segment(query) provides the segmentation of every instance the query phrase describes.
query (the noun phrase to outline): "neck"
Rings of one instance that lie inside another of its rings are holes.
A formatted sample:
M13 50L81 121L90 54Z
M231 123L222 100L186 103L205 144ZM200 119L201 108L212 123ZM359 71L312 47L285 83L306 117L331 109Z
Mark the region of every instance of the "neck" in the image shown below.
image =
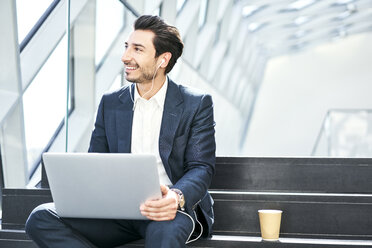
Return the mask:
M158 73L158 75L154 78L153 82L153 86L152 84L152 80L149 81L145 83L136 84L136 85L139 95L147 100L148 100L158 92L161 88L165 82L167 76L162 73Z

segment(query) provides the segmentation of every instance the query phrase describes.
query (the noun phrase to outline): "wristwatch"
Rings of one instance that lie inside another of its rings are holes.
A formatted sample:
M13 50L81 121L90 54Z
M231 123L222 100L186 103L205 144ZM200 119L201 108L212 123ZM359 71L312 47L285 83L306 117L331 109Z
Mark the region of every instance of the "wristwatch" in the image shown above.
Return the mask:
M177 193L177 194L179 197L178 205L181 210L184 211L185 209L184 210L185 201L184 196L181 190L174 188L169 189L171 190L176 193Z

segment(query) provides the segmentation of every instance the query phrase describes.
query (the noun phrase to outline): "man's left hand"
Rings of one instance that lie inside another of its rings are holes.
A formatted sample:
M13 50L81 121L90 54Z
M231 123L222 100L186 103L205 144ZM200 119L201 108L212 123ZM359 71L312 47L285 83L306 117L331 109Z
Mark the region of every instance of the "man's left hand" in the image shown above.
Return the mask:
M179 196L175 192L170 190L167 186L161 185L162 198L155 200L148 200L143 204L141 204L140 208L141 214L151 220L158 221L162 221L173 220L176 216L178 205Z

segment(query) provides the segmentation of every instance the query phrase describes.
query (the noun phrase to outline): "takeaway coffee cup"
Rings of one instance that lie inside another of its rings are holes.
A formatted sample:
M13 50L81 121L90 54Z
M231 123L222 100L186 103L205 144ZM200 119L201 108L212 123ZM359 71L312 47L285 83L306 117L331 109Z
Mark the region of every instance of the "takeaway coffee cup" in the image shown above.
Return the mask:
M280 210L262 209L264 210L258 210L260 223L261 233L262 239L266 241L277 241L279 238L282 211Z

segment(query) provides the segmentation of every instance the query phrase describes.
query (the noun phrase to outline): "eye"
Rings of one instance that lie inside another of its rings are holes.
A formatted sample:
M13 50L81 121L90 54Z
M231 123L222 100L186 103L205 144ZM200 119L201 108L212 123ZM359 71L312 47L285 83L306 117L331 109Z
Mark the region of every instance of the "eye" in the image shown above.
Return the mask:
M143 51L144 50L138 47L135 47L135 51L140 52L141 52Z

